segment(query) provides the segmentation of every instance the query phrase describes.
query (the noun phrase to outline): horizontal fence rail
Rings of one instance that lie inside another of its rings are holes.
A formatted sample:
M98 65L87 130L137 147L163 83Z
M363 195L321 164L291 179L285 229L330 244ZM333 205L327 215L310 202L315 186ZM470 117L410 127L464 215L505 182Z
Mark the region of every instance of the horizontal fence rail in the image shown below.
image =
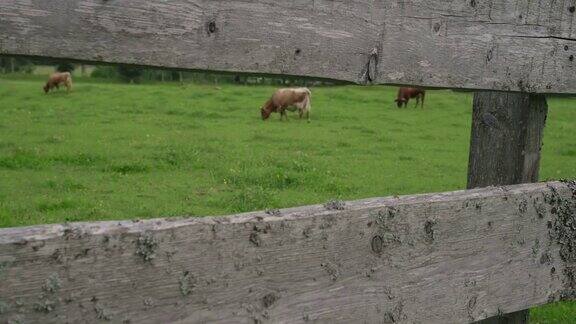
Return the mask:
M444 193L370 199L348 202L333 201L326 204L221 217L162 219L135 221L81 223L0 229L0 321L77 323L103 320L138 323L195 322L276 322L335 321L458 323L471 322L557 300L576 298L576 183L549 182Z
M0 54L42 56L100 62L123 63L177 68L292 75L328 78L359 83L406 84L450 88L480 89L545 93L576 93L576 30L573 26L576 2L551 0L529 1L525 0L457 1L433 0L299 0L289 1L267 0L172 0L168 1L146 0L2 0L0 4Z

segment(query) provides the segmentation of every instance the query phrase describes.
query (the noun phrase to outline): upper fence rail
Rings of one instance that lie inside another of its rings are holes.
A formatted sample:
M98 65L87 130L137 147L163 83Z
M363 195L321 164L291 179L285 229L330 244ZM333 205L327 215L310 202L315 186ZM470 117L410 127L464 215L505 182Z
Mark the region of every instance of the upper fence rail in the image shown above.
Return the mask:
M445 88L483 89L543 93L576 93L576 32L573 26L576 0L509 1L505 0L408 0L404 1L342 0L162 0L2 0L0 4L0 54L41 56L99 62L135 64L173 68L293 75L334 79L359 83L406 84Z

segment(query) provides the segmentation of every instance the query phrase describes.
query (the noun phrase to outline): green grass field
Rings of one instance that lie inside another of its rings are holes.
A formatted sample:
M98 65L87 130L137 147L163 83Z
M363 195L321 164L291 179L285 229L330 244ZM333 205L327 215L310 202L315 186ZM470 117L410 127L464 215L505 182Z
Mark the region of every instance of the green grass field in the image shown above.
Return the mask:
M447 91L429 91L425 109L398 109L394 108L395 87L346 87L313 88L311 123L298 120L294 113L289 122L280 122L277 114L267 122L260 121L259 107L273 91L270 87L222 85L220 89L212 86L164 84L160 85L132 85L77 82L72 93L58 92L48 95L41 93L42 81L0 79L0 227L74 221L143 218L183 215L216 215L270 208L277 208L325 202L330 199L355 199L368 197L455 190L465 188L470 131L472 98L470 94ZM550 109L544 139L541 167L541 179L576 178L576 100L554 98L549 100ZM576 304L564 303L544 307L532 312L534 323L576 323Z

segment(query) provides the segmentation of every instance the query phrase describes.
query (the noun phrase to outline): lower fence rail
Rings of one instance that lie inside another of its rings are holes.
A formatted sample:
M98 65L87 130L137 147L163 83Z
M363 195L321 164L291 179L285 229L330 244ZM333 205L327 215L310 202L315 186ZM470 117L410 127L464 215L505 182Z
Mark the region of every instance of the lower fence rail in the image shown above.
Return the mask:
M103 321L143 323L188 322L293 322L318 321L344 322L359 321L396 323L400 322L453 323L475 322L490 317L576 296L576 182L548 182L441 193L360 200L219 217L158 219L135 221L76 223L0 229L0 322L92 322Z

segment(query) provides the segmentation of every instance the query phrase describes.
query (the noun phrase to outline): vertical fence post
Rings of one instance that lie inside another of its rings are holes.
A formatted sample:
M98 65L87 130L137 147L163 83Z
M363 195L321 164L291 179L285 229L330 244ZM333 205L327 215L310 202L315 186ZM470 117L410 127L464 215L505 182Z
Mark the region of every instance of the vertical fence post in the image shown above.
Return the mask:
M474 94L472 126L467 188L483 187L493 185L503 185L534 182L538 181L538 176L542 138L547 112L547 105L545 97L541 95L519 93L479 91ZM486 324L513 324L528 323L529 310L524 310L487 319L477 323Z

